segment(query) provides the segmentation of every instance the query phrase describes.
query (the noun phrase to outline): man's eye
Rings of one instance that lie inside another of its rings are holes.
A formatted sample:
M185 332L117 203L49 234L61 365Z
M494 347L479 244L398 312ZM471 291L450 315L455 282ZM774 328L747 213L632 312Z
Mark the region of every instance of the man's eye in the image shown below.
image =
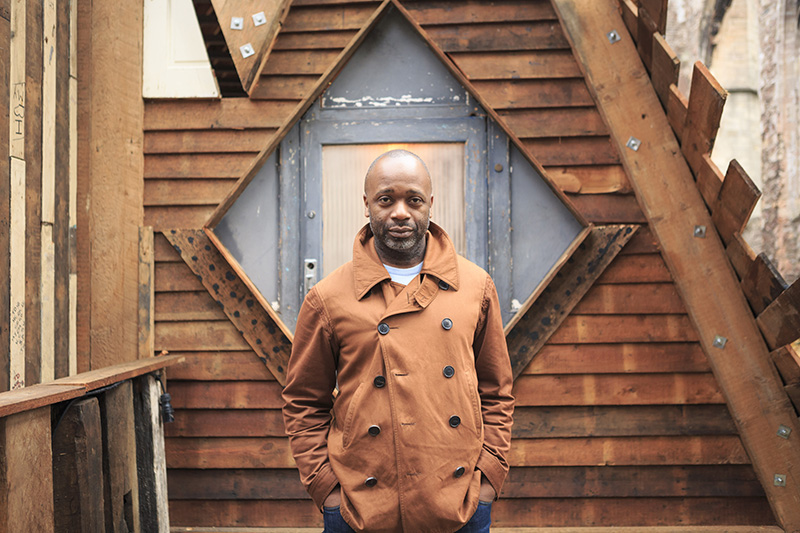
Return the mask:
M391 200L389 197L383 196L378 199L378 202L383 204L387 204L391 202Z
M422 204L422 200L423 199L416 197L409 199L409 203L413 205L418 205Z

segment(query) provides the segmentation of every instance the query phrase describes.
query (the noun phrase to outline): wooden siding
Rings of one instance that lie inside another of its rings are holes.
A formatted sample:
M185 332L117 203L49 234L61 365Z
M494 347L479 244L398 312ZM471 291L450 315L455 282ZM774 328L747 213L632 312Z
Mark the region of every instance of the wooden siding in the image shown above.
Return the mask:
M774 519L671 277L646 225L637 233L515 383L517 402L509 479L492 515L497 527L549 526L772 525ZM177 420L166 428L171 522L174 526L319 527L322 519L300 484L284 433L279 385L159 230L199 227L279 125L377 7L375 2L295 0L251 100L224 99L219 102L149 102L145 109L145 223L155 227L155 349L186 355L186 362L170 370L170 387ZM630 188L607 129L595 107L549 2L508 0L497 2L402 2L501 115L588 220L597 223L647 223Z

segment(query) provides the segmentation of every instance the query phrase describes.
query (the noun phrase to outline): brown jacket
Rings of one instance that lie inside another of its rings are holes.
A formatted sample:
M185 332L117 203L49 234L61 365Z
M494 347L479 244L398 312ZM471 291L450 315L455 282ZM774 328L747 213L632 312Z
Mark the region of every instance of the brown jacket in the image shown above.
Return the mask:
M284 420L303 483L319 507L339 482L342 488L342 516L356 531L398 531L453 532L466 523L477 508L481 472L499 493L509 468L505 457L509 449L513 407L512 376L495 286L486 272L455 253L451 240L441 228L431 223L422 272L405 287L394 284L376 254L369 225L360 230L354 245L353 260L330 274L308 293L299 314L284 393ZM338 384L338 396L331 395Z

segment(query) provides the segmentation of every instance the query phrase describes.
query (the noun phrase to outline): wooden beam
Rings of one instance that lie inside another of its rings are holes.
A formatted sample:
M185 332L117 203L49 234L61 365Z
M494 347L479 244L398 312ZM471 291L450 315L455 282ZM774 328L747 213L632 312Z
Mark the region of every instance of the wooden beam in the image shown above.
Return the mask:
M139 501L139 513L141 532L169 533L169 525L165 450L164 443L164 428L161 416L160 401L161 390L156 378L149 374L138 377L133 381L134 419L136 438L136 460L138 473Z
M754 209L757 202L761 196L761 192L735 158L730 163L724 179L716 202L712 207L712 219L724 243L729 243L737 233L742 233Z
M0 88L0 120L2 124L0 128L0 279L9 281L11 268L10 255L9 223L10 215L10 173L9 144L11 128L4 125L10 123L10 102L11 92L9 83L1 83ZM10 310L10 287L8 282L0 284L0 350L10 352ZM10 43L11 39L10 8L10 0L1 0L0 5L0 42ZM0 357L0 393L8 390L11 384L10 373L10 357ZM2 46L0 50L0 79L10 81L10 46Z
M554 4L600 110L610 128L635 192L683 299L737 427L778 522L787 530L800 529L800 423L785 393L727 257L721 240L712 231L704 239L692 237L695 225L709 226L712 222L652 87L638 59L636 49L626 39L612 45L605 38L605 28L622 25L619 14L611 1L583 2L576 0L555 0ZM693 95L698 113L687 120L688 124L701 128L706 132L684 132L684 151L693 158L708 152L711 135L707 134L720 106L721 92L702 73L704 67L697 67L696 86L714 89L708 101L701 95L703 88ZM775 432L782 423L793 430L789 440L778 437ZM637 152L624 145L632 134L642 141ZM775 486L775 474L785 475L786 487ZM727 338L724 346L714 340L719 337ZM644 118L641 110L650 110Z
M213 243L202 230L172 230L164 233L192 271L201 281L203 286L222 308L228 318L236 327L246 342L255 352L282 385L285 381L293 336L233 258L222 255L218 250L219 243Z
M45 384L36 384L6 392L0 394L0 417L7 416L68 400L81 396L86 392L86 388L78 384L57 385L52 382Z
M154 236L152 227L140 227L139 232L139 303L138 307L139 317L138 344L138 356L141 359L155 356L154 339L154 306L155 302L154 293L154 271L155 267L154 250Z
M512 319L506 327L507 342L512 361L512 371L516 379L567 317L624 246L634 235L639 226L632 225L595 226L583 243L536 300L528 310Z
M727 93L719 84L707 68L698 60L694 66L686 119L681 138L681 149L691 170L697 175L700 170L703 156L711 153L716 137Z
M757 320L758 325L770 348L776 349L797 340L800 336L800 280L796 280L791 286L782 293L758 315Z
M78 85L77 81L78 71L78 41L77 37L78 15L78 7L70 3L69 20L69 119L69 188L68 192L69 258L69 352L69 375L77 374L78 345L77 324L78 292L77 259L78 255L77 242L77 231L78 163Z
M53 384L72 385L80 385L90 391L121 381L129 379L180 363L184 361L184 356L161 355L163 356L153 357L131 361L56 380Z

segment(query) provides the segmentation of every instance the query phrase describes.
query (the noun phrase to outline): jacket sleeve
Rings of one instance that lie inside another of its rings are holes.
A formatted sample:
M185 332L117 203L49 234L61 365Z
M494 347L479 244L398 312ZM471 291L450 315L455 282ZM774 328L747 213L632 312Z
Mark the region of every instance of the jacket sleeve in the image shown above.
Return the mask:
M477 467L499 495L509 469L506 457L510 449L511 432L514 401L512 394L513 377L503 328L499 302L495 286L488 274L482 305L482 322L478 323L473 345L484 429L484 437L483 448L478 460Z
M338 355L329 320L320 297L313 288L306 297L298 316L292 351L287 371L287 382L283 392L284 405L283 410L284 423L293 455L301 476L301 481L319 508L338 482L328 460L327 439L332 417L333 393L336 383L336 359Z

